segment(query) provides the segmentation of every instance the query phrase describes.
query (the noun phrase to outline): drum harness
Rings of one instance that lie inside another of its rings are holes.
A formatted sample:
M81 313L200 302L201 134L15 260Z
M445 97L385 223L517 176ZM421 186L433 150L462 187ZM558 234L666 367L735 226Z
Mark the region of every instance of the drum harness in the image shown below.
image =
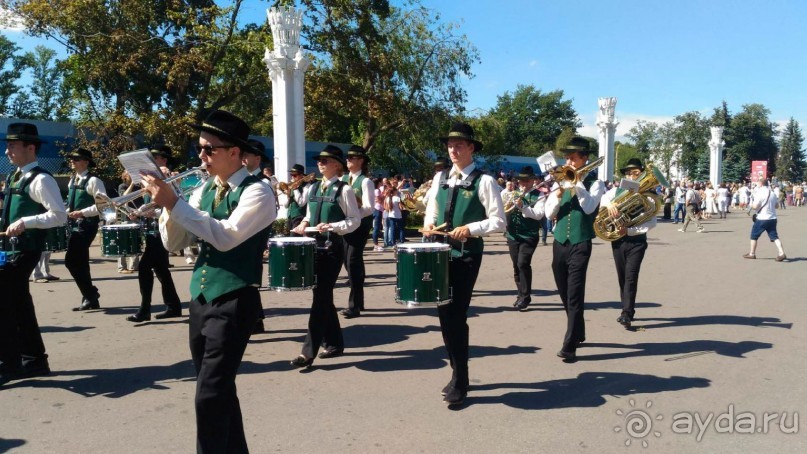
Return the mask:
M347 184L345 181L337 180L332 184L336 185L336 191L331 197L326 197L322 195L311 197L308 202L318 202L316 215L312 221L312 226L316 226L320 221L323 205L323 203L335 203L341 195L343 189ZM316 249L321 252L323 252L330 248L333 244L330 236L331 232L326 232L324 233L318 233L314 236L317 243ZM319 190L319 186L315 185L311 188L315 193Z
M13 173L8 176L6 182L4 204L2 212L2 217L0 217L0 231L5 231L8 227L10 214L11 200L11 196L22 194L35 177L41 173L45 173L49 175L51 174L37 165L24 174L19 180L19 186L16 188L12 188ZM5 257L5 264L8 265L14 264L20 255L15 247L20 243L19 238L2 235L0 238L0 251L6 252Z

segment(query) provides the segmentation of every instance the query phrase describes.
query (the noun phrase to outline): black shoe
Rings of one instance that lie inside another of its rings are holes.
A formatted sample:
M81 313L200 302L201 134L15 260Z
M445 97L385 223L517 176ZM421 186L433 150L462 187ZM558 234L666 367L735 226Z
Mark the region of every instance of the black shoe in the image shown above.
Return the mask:
M631 328L631 319L629 316L625 315L621 315L617 320L618 324L619 323L627 329Z
M126 320L135 323L139 323L152 320L151 319L151 315L149 313L145 313L137 312L137 313L127 316Z
M89 310L100 309L100 305L97 297L92 300L86 299L88 298L83 298L81 303L79 306L72 309L74 311L82 311Z
M517 307L521 304L521 300L520 299L516 299L512 306L515 308L519 308Z
M526 310L530 303L529 301L522 301L515 307L520 311L526 311Z
M306 359L304 356L301 355L290 361L290 366L297 368L306 368L306 369L311 367L313 363L313 358Z
M338 357L343 355L345 350L341 349L333 348L329 348L319 353L318 356L321 359L326 359Z
M341 315L348 319L360 317L360 313L358 310L350 309L346 309L341 311Z
M557 352L557 356L563 359L563 361L568 363L575 362L576 360L576 353L574 352L569 352L561 350Z
M462 404L467 396L467 391L461 390L452 386L448 391L444 397L443 401L449 405L458 405Z
M265 329L263 319L259 319L256 324L252 332L252 334L260 334L265 333Z
M181 307L169 307L163 312L155 315L155 319L161 320L161 319L181 317Z
M453 387L453 385L451 381L447 384L447 385L442 388L441 393L442 396L446 396L448 393Z
M18 379L32 378L37 377L49 376L51 373L47 359L39 359L23 365L21 369L16 374Z

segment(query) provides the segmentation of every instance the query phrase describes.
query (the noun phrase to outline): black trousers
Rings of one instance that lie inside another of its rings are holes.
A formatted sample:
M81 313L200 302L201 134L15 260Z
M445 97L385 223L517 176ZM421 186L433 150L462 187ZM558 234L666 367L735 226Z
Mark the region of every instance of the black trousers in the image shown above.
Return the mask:
M469 328L467 322L467 312L469 308L475 283L481 266L482 254L451 259L449 266L449 284L452 290L452 302L438 307L438 312L443 340L448 354L452 371L451 386L463 391L467 391L469 384L468 362L469 358Z
M141 303L140 312L147 315L151 310L152 294L155 274L161 285L163 302L166 306L172 309L180 309L181 303L169 269L169 257L168 252L164 247L159 236L151 235L146 235L144 252L141 257L138 269L138 279L141 296Z
M553 253L552 270L562 303L567 314L567 328L562 347L563 352L576 352L577 343L585 339L584 304L587 268L591 253L592 244L589 240L577 244L561 243L556 240L553 244Z
M343 263L344 249L342 238L337 235L331 234L333 245L326 250L317 250L314 267L315 274L317 281L316 287L312 290L313 297L308 324L308 330L301 354L308 358L315 358L320 347L323 343L327 348L344 349L344 341L338 316L334 305L333 290Z
M635 304L638 287L638 280L642 261L648 246L645 235L638 237L625 237L612 243L612 250L619 284L622 307L621 315L629 316L632 320L635 314Z
M362 219L360 226L353 232L344 236L344 265L350 282L351 288L349 296L349 309L356 311L364 310L364 286L366 275L364 260L364 249L368 241L368 236L372 227L372 215Z
M531 241L519 240L507 240L508 247L514 271L514 279L518 292L518 302L531 303L532 277L532 272L531 261L537 245L537 238Z
M13 265L8 264L0 270L0 320L0 360L8 369L16 369L26 364L40 360L46 360L47 356L41 335L29 286L29 278L40 257L41 251L21 253Z
M258 288L246 287L222 296L211 302L196 300L191 301L189 309L190 314L189 341L191 353L197 376L195 401L197 429L197 453L248 453L240 407L235 383L236 375L250 336L255 326L261 306Z
M72 231L68 242L68 246L65 258L65 265L78 286L83 298L93 300L99 297L98 290L93 284L90 269L89 249L97 233L98 225L94 223L90 224L84 223L85 225L78 231Z

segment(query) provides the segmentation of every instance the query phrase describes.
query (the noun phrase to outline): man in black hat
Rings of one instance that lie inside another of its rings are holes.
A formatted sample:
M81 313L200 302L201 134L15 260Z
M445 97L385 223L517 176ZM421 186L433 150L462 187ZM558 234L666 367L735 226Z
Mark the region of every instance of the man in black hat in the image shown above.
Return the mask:
M197 452L248 452L235 382L236 374L251 334L262 310L258 288L262 279L258 272L269 233L269 226L276 216L274 196L268 186L247 172L242 163L243 151L248 148L249 127L239 118L225 111L217 110L209 114L203 122L192 126L200 132L197 151L210 176L209 180L185 202L164 181L149 175L143 177L155 203L167 209L160 218L160 231L167 250L176 250L192 244L194 236L202 240L200 251L191 279L190 327L189 332L191 353L197 374L196 400Z
M42 143L35 125L28 123L13 123L8 126L5 139L7 143L6 156L17 169L7 178L0 228L0 250L6 253L6 264L0 271L0 288L2 292L2 302L0 306L0 386L12 380L48 375L50 370L29 287L29 277L44 248L46 229L64 225L67 221L67 214L55 179L46 171L38 166L37 155Z
M286 199L286 207L287 211L288 227L290 231L295 229L302 221L305 217L308 200L308 190L306 190L307 183L299 181L305 178L305 168L300 164L294 164L289 172L290 178L289 186L297 185L290 193Z
M518 184L518 189L511 193L509 203L505 203L505 211L507 215L507 224L506 237L514 272L514 278L518 292L518 296L512 307L524 312L531 301L532 279L532 272L531 261L537 245L540 225L544 215L544 197L539 191L534 189L534 181L536 177L532 166L525 166L517 176Z
M449 172L438 173L432 182L432 187L437 188L434 197L429 201L424 218L424 231L440 230L448 233L434 238L446 240L451 247L451 260L449 266L449 284L453 292L451 303L437 306L442 335L452 369L451 381L441 390L447 405L460 405L466 397L469 385L468 367L469 351L469 330L467 322L467 312L470 305L473 289L480 269L484 244L481 235L505 231L505 218L498 184L491 176L483 174L473 163L473 153L482 149L483 144L475 139L473 128L466 123L455 123L447 136L439 138L446 146L453 165Z
M552 190L547 197L545 207L546 216L557 220L554 230L553 257L552 268L554 277L564 308L567 313L567 329L562 347L557 355L568 362L576 360L576 349L585 339L584 307L586 275L591 252L592 239L595 235L593 226L600 200L605 190L603 182L598 180L595 173L591 172L587 175L580 175L576 182L562 181L553 185ZM562 151L565 155L567 165L576 170L584 167L591 152L588 140L576 135Z
M354 145L348 150L346 163L348 172L342 176L341 180L348 183L356 196L361 218L360 224L356 230L344 236L345 250L345 266L350 284L349 306L340 313L348 319L360 316L360 311L364 309L364 299L365 269L363 254L373 222L375 185L371 179L367 177L370 159L363 147Z
M622 304L622 313L616 321L629 330L635 313L635 303L640 269L648 245L647 240L647 232L656 226L657 222L655 214L647 221L641 224L622 229L619 233L624 236L611 243L614 260L616 268ZM620 171L627 180L637 181L646 168L638 158L631 158ZM601 205L607 208L612 218L620 215L618 208L611 202L624 191L615 186L604 194L601 201ZM648 197L651 202L655 204L655 199Z
M139 217L131 217L130 220L139 221L145 226L145 247L138 266L138 279L141 301L138 311L134 314L127 316L126 320L135 323L140 323L151 319L151 307L154 278L155 274L161 285L161 293L167 310L155 316L156 320L181 316L181 303L169 267L169 254L163 244L158 225L158 219L161 214L162 209L156 209L149 212L145 212ZM159 167L162 169L164 178L169 176L170 172L168 166L173 157L170 147L163 146L157 149L150 149L151 153ZM144 203L150 203L150 196L144 196Z
M307 368L312 365L315 357L324 359L342 356L344 349L344 342L340 324L333 300L333 289L344 260L343 236L356 230L360 222L360 215L355 194L350 185L339 179L346 166L342 150L333 145L328 145L315 157L319 172L323 175L321 182L310 185L306 217L293 231L302 236L309 225L316 229L317 252L315 258L315 276L317 284L314 289L308 324L308 330L301 354L290 362L291 366L299 368ZM324 343L325 349L317 355L319 349Z
M68 185L67 209L69 220L70 235L65 260L65 265L73 278L82 295L82 300L78 306L73 308L74 312L100 308L98 288L93 285L90 267L90 257L89 250L98 230L100 218L98 210L95 204L95 196L106 193L103 181L88 170L96 165L90 151L83 148L77 148L66 156L73 173Z

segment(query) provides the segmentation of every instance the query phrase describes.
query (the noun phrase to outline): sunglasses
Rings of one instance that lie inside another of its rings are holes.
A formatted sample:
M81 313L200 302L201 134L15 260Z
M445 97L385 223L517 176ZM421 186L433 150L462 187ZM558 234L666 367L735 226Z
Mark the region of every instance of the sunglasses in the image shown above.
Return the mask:
M320 164L326 165L330 163L331 161L331 159L329 158L321 158L316 161Z
M198 154L204 152L207 157L212 156L214 150L219 149L224 149L233 148L235 145L219 145L215 146L207 145L202 146L197 144L195 148Z

